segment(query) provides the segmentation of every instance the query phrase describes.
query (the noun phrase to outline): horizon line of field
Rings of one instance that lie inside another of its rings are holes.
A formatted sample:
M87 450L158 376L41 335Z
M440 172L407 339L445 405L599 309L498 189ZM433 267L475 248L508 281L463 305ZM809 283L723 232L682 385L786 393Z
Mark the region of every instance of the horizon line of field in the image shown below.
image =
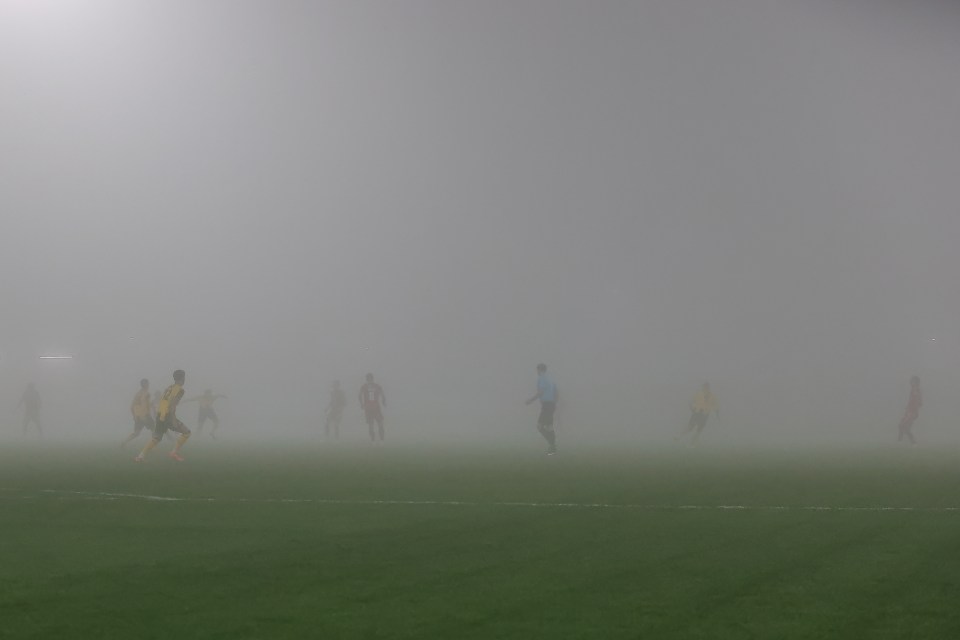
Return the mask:
M297 498L232 498L157 496L146 494L111 492L70 491L51 489L44 489L33 493L16 496L0 496L0 500L22 501L47 497L63 500L98 500L102 501L133 500L170 503L214 503L307 504L353 506L430 506L453 507L487 507L600 510L689 511L729 511L733 512L766 511L782 512L791 511L820 512L922 512L945 513L960 512L960 506L928 507L898 506L830 505L779 505L699 504L642 504L630 503L497 501L431 500ZM17 489L0 488L2 492L18 493Z

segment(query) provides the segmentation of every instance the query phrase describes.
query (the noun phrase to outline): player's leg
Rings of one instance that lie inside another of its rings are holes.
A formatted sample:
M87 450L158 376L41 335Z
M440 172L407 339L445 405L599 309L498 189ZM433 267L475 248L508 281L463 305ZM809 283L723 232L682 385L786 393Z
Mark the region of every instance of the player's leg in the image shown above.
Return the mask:
M554 429L551 426L540 424L538 426L538 430L544 438L548 444L548 454L556 453L556 438Z
M167 430L167 426L165 422L157 421L154 426L152 436L145 445L139 454L133 459L137 462L142 462L146 456L163 438Z
M541 411L538 420L538 429L543 437L545 438L548 444L548 454L552 454L556 452L556 435L553 427L555 404L545 402L541 404Z
M211 409L208 416L212 422L213 426L210 434L212 439L216 439L215 433L220 426L220 422L218 417L214 410Z
M167 454L172 458L178 461L183 461L183 459L179 453L181 446L191 437L191 431L187 428L185 424L178 420L176 420L174 425L170 427L170 430L180 434L175 443L174 448Z
M41 439L43 438L43 434L42 425L38 414L31 414L30 420L35 426Z
M692 444L696 445L705 427L707 419L708 414L704 412L695 414L695 431L692 440Z
M340 425L342 417L342 413L337 413L334 417L333 424L335 439L339 441L340 433Z
M910 414L906 414L901 422L901 434L905 436L911 445L915 445L916 442L912 432L912 426L918 415Z
M378 414L376 417L377 427L378 425L379 438L381 442L384 440L384 419L382 413L378 412Z
M376 435L374 429L375 417L372 411L368 407L365 411L365 418L368 425L369 436L372 443L375 443L376 439Z
M133 432L126 437L120 444L120 448L121 450L125 448L126 444L138 437L140 433L143 429L145 425L143 421L139 419L135 419L134 425Z
M905 414L901 420L898 426L898 442L900 442L906 437L907 431L907 425L909 417L909 414Z
M552 425L544 426L543 434L548 444L548 453L556 453L556 435Z

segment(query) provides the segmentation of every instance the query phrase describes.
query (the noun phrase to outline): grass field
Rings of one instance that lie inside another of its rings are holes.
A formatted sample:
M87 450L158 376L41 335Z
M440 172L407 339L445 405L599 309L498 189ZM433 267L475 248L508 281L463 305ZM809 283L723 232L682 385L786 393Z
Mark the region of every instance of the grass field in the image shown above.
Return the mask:
M550 459L531 448L437 449L298 446L287 448L223 447L191 442L181 465L158 453L140 467L114 448L5 447L0 452L0 637L19 638L727 638L960 638L960 478L960 451L887 449L826 451L570 450Z

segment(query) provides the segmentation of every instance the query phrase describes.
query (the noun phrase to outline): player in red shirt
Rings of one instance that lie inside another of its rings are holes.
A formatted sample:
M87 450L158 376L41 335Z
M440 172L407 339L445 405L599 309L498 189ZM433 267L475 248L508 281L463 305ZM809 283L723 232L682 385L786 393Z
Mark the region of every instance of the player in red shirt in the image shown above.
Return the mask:
M361 388L359 394L359 400L365 416L368 425L371 442L376 442L376 434L374 430L374 423L378 425L379 438L381 442L384 440L384 421L381 406L386 406L386 399L382 388L379 384L375 383L373 374L369 373L366 376L366 382Z
M906 436L912 446L916 444L912 431L913 422L918 418L920 408L922 404L922 397L919 385L920 382L918 376L913 376L910 381L911 389L907 408L903 417L899 425L899 434L898 441L900 441Z

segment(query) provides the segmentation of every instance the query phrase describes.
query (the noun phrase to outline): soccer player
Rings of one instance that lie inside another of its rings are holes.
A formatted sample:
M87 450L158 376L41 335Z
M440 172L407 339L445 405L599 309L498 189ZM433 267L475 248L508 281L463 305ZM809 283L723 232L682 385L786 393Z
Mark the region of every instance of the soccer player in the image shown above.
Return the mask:
M557 451L556 442L556 436L554 428L554 416L559 395L556 386L546 372L546 364L537 364L537 393L525 402L528 406L539 399L541 406L541 410L538 418L537 429L546 440L548 444L547 455L555 455Z
M382 387L378 384L374 382L374 377L372 373L366 374L366 382L361 388L359 394L359 401L364 412L372 444L376 442L376 435L374 429L374 423L378 425L379 439L382 443L384 439L384 421L381 406L386 406L386 399Z
M717 398L710 390L709 383L705 382L696 394L690 404L691 416L686 429L679 437L684 437L692 431L693 433L691 444L696 444L702 432L705 427L710 413L713 412L719 420L719 411Z
M899 425L899 432L898 441L902 441L905 435L911 445L917 445L912 432L912 427L919 414L919 410L922 404L922 397L920 389L920 381L918 376L914 376L910 378L911 389L908 404L904 415Z
M120 448L123 449L125 445L138 436L145 427L152 431L154 427L154 422L151 413L151 398L149 390L149 381L143 378L140 382L140 390L135 394L130 408L134 421L134 431L124 439L120 444Z
M39 416L41 404L41 399L32 381L27 386L18 403L17 408L24 407L24 415L22 423L22 429L23 435L26 435L28 427L31 422L36 425L39 435L43 438L42 427Z
M215 439L215 431L219 428L220 424L218 417L213 407L213 402L219 398L227 399L227 395L217 394L213 394L211 389L206 389L203 395L194 397L186 400L183 402L199 402L198 423L198 434L201 433L206 420L208 419L212 421L213 427L210 434L211 438Z
M151 413L155 425L157 411L163 394L163 392L157 389L154 393L151 403ZM164 439L171 441L174 440L170 432L169 431L165 433Z
M325 438L329 440L331 428L332 427L335 434L335 438L338 439L340 434L339 430L342 417L343 411L347 403L346 396L342 390L340 380L335 380L332 386L330 400L326 410L325 434Z
M158 444L167 431L174 431L180 434L173 448L168 455L175 460L183 462L183 458L178 454L180 449L190 436L191 432L176 416L176 409L184 394L185 371L176 369L173 374L174 384L168 386L162 395L157 407L156 419L151 440L147 442L142 451L134 458L135 462L143 462L147 453Z

